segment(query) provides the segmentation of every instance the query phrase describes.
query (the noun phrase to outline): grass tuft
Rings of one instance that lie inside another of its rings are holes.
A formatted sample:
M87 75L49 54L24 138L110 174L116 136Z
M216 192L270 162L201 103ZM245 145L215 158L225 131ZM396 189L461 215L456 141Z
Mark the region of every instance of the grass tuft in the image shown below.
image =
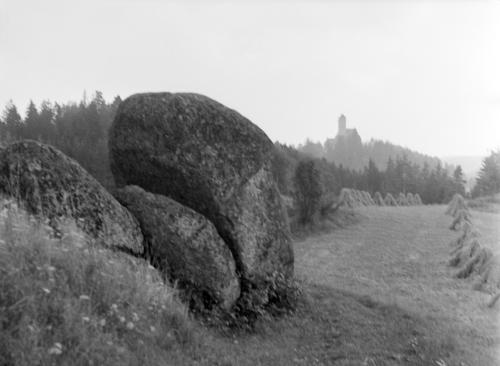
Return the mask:
M55 239L49 235L50 229L27 215L14 204L4 202L1 214L0 239L0 365L87 365L170 364L174 359L171 352L195 343L193 328L185 307L177 300L177 292L162 280L157 271L146 262L123 253L113 252L93 245L73 222L65 224L61 239Z

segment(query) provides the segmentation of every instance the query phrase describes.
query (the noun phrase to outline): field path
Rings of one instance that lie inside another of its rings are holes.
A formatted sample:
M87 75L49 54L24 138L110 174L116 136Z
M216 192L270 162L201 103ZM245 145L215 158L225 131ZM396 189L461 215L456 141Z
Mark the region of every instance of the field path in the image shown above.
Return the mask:
M306 281L369 296L384 303L397 305L430 320L435 325L435 333L452 334L457 337L462 352L477 365L494 365L500 343L499 311L485 306L491 295L471 290L471 281L453 279L453 270L447 266L449 244L458 234L449 230L451 217L444 215L445 206L423 206L419 207L369 207L360 209L361 219L359 223L324 235L312 237L295 244L296 274ZM484 245L498 252L500 215L473 211L474 220L483 235Z

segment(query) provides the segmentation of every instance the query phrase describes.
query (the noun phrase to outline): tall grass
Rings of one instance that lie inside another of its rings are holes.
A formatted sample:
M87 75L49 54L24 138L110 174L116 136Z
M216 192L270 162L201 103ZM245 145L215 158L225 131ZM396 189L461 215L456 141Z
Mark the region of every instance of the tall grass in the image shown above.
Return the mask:
M14 204L3 201L0 218L0 365L134 365L175 364L185 348L195 343L195 333L186 308L178 301L176 291L162 280L157 272L144 261L118 252L113 252L95 246L71 223L65 224L61 239L50 237L48 228L27 215Z

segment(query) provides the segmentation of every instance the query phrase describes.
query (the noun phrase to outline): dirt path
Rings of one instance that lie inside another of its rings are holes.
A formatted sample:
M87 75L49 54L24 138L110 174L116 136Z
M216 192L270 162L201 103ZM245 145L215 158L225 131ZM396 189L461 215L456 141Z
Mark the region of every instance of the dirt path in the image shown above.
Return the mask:
M400 208L365 208L360 211L363 217L359 224L324 235L310 238L295 244L296 273L306 281L369 296L384 303L397 305L430 320L435 326L435 333L456 335L462 350L457 350L457 360L460 354L475 365L494 365L500 345L499 310L486 307L489 295L472 290L470 281L453 279L453 271L446 265L449 249L448 243L458 234L448 230L451 218L444 215L445 206L428 206ZM498 225L500 215L484 213L474 214L477 225L483 233L485 244L498 251Z

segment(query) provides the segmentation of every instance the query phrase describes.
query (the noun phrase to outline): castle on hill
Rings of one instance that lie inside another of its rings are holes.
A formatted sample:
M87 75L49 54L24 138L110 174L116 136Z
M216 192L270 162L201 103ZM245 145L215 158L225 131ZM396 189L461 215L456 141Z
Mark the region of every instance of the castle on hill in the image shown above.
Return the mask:
M344 114L341 114L339 118L338 119L338 129L337 136L344 136L348 137L354 135L359 135L356 129L355 128L349 129L346 128L346 118Z
M365 163L362 157L363 155L363 146L361 138L356 128L347 128L346 117L343 113L338 119L338 131L336 137L327 139L324 146L326 159L345 166L355 169L361 169L364 167Z

